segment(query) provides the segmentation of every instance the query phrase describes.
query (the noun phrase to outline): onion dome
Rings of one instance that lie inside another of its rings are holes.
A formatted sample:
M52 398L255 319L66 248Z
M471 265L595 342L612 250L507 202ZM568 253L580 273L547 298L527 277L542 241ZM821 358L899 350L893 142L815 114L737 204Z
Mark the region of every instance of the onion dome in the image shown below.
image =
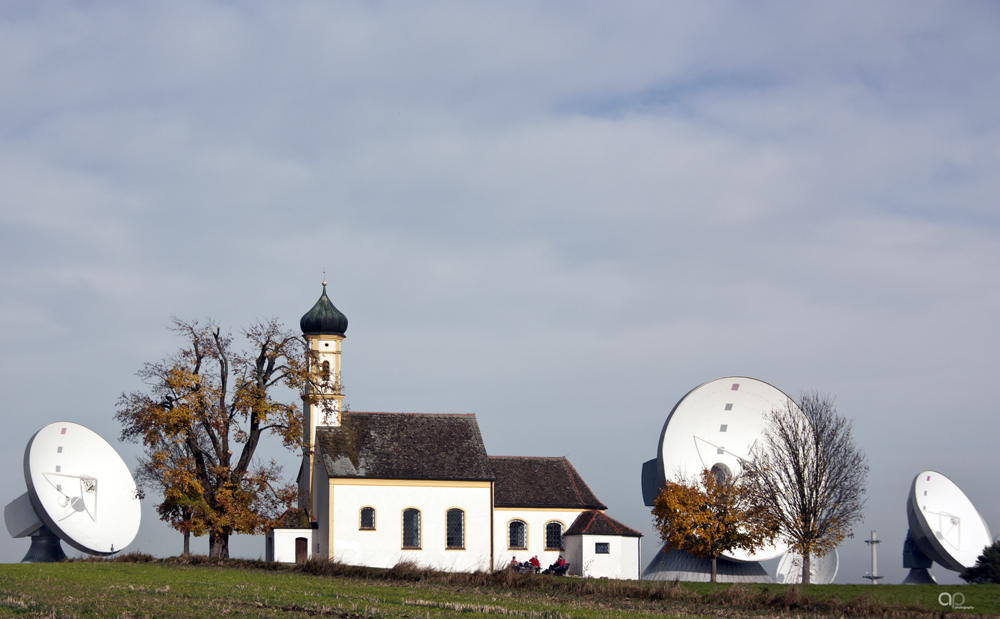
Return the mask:
M300 320L300 327L304 335L331 335L344 336L348 325L348 318L336 308L327 296L326 284L324 280L322 295L315 304Z

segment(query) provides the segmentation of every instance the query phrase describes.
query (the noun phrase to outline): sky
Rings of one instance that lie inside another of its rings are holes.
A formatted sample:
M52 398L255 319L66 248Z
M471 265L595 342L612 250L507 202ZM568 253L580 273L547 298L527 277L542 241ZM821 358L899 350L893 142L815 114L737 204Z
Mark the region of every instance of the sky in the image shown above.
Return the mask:
M21 457L28 438L46 423L67 419L88 426L112 442L131 466L138 449L117 441L116 400L142 386L135 371L177 349L169 318L216 319L237 334L255 321L275 316L292 328L316 300L326 276L331 299L350 321L342 357L346 401L353 410L476 414L489 454L567 456L615 518L643 532L645 558L659 547L639 488L641 463L655 456L659 433L673 404L698 384L729 375L761 378L793 396L814 390L834 395L870 465L865 520L840 547L839 583L860 583L871 566L865 539L876 529L882 582L901 583L906 494L922 470L938 470L963 488L997 536L1000 530L998 415L988 396L1000 373L1000 105L1000 7L993 3L467 2L13 2L0 4L0 382L4 393L0 493L4 504L24 492ZM134 549L164 557L180 553L180 536L158 521L150 498ZM273 441L262 450L294 476L299 461ZM253 558L263 555L263 537L239 537L232 553ZM29 543L3 536L0 561L20 561ZM933 567L940 583L960 583L955 573Z

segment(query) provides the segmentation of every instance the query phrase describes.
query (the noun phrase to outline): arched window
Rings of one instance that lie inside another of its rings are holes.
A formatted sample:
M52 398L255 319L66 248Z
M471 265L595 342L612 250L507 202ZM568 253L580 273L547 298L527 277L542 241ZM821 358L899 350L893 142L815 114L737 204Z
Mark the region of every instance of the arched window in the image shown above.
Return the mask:
M526 523L520 520L511 520L508 526L508 547L512 549L527 549L527 527Z
M563 537L563 526L561 522L553 521L546 524L545 529L545 550L561 550L564 548Z
M465 547L464 542L464 511L458 508L448 509L446 516L446 547L450 549L461 549Z
M421 549L421 515L420 511L414 508L408 508L403 511L403 549Z
M376 513L374 507L362 507L360 513L360 530L376 530Z
M331 377L330 361L324 360L321 364L321 370L322 376L324 381L329 381Z

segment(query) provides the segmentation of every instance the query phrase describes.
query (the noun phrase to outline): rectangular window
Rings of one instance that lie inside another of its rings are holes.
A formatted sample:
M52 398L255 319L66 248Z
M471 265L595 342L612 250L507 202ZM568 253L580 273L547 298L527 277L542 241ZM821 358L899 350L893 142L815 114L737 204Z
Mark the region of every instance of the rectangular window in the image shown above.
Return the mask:
M518 520L512 520L508 526L508 547L511 549L527 549L527 526L525 522Z
M595 554L610 554L610 544L605 542L606 543L597 542L595 545Z
M375 509L371 507L362 507L360 514L360 530L375 530L376 528Z
M446 546L450 549L464 549L464 512L460 509L455 508L447 511L446 516Z
M550 522L546 524L545 531L545 550L561 550L564 548L562 530L562 524L558 522Z
M420 511L413 508L409 508L403 511L403 549L421 549L420 526Z

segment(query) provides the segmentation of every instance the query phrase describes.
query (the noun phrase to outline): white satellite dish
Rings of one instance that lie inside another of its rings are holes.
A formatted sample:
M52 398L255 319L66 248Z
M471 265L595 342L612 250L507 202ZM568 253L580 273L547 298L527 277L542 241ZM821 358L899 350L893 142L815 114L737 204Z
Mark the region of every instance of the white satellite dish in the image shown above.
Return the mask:
M904 583L926 582L933 579L926 571L934 561L948 570L961 571L974 565L986 546L991 544L992 536L988 526L969 499L956 484L945 476L934 471L924 471L915 477L907 501L907 516L909 527L907 543L904 547L904 566L912 569Z
M644 465L643 486L647 505L652 505L652 499L667 479L674 479L678 474L689 477L697 476L704 468L736 475L742 470L742 462L749 458L751 451L762 436L766 426L766 415L773 410L783 408L790 402L795 406L794 401L781 391L768 383L748 377L725 377L708 382L692 390L679 401L668 416L661 433L655 466L655 479L651 461ZM764 561L776 558L786 552L788 546L780 541L771 546L750 554L738 549L723 553L722 557L736 561Z
M810 563L810 584L830 584L834 582L839 566L839 555L835 549L820 557L812 556ZM802 580L802 570L803 556L790 551L781 557L775 572L775 582L781 584L800 584Z
M32 562L60 560L64 555L59 545L59 538L78 550L95 555L110 555L118 552L131 543L138 531L141 513L136 484L127 466L111 445L88 428L72 422L57 422L44 427L29 440L24 454L24 474L28 491L6 506L4 512L6 526L13 538L32 536L32 545L23 561Z

